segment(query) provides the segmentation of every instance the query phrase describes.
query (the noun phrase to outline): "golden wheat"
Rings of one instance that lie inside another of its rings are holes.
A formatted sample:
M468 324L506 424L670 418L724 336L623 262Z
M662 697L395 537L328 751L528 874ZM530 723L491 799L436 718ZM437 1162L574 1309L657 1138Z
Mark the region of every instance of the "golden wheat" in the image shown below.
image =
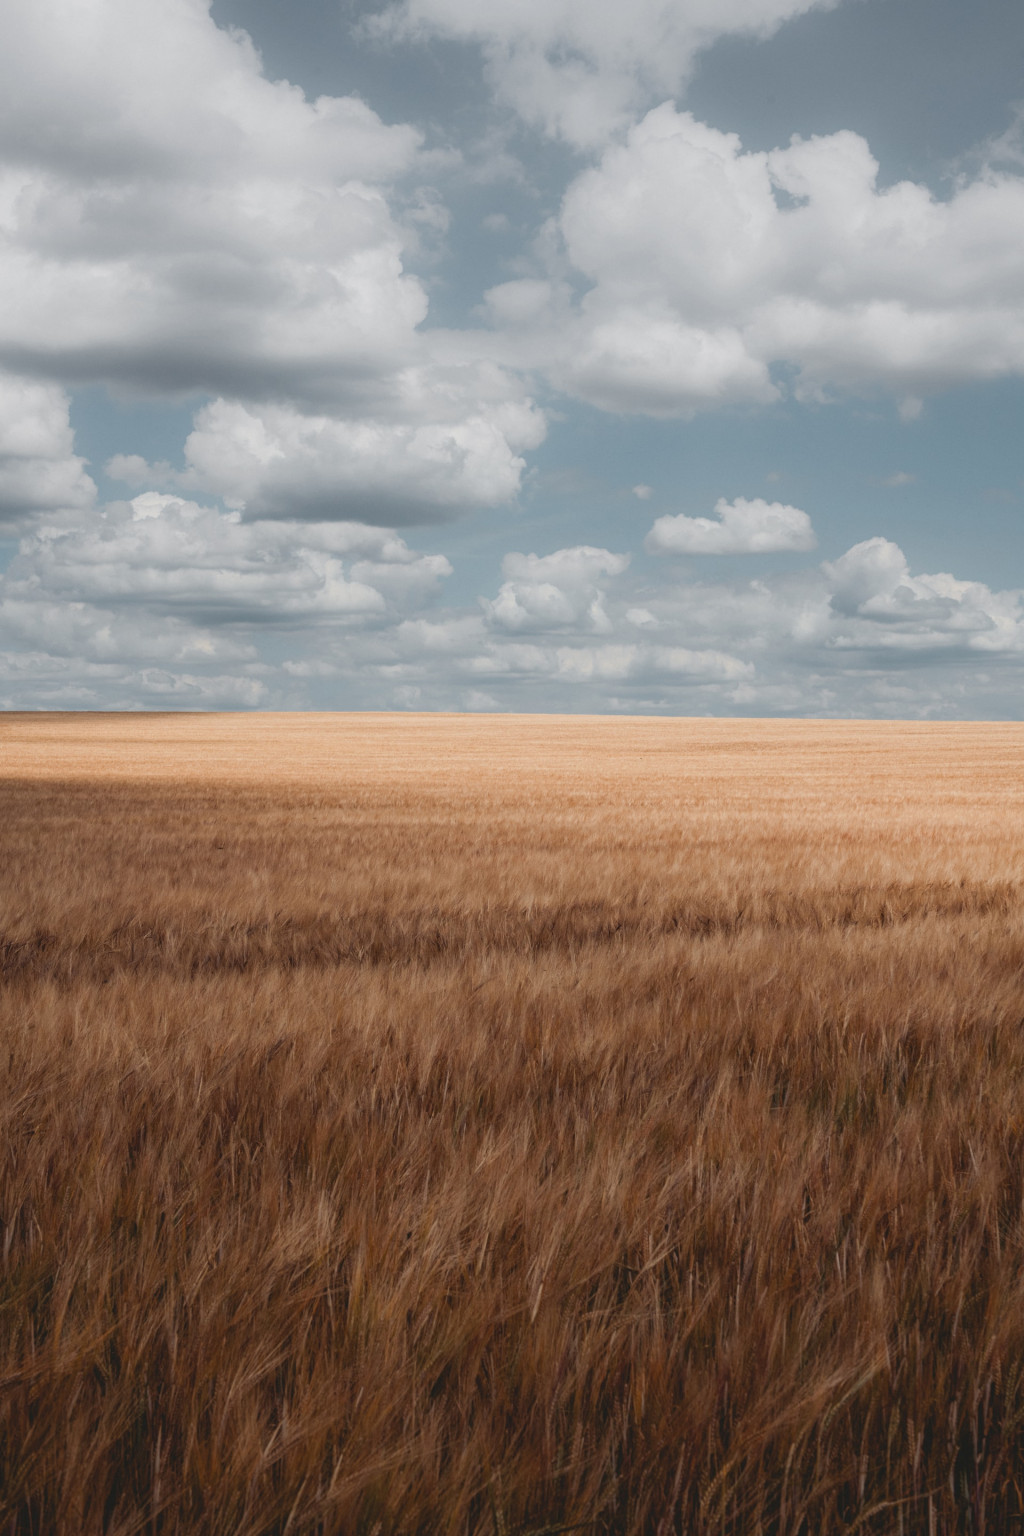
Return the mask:
M0 715L0 1245L0 1530L16 1533L492 1533L1004 1532L1024 1517L1024 726L365 716L34 716Z

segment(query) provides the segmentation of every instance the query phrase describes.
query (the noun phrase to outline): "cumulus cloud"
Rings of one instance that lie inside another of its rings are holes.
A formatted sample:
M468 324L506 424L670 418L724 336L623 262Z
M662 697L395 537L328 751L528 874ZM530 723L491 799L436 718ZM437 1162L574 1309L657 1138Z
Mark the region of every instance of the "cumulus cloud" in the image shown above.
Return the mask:
M821 564L715 583L592 545L508 555L478 596L444 608L448 559L411 549L398 529L513 500L545 430L532 379L608 411L680 418L712 405L733 410L887 388L908 425L940 385L1024 373L1024 181L1015 139L992 143L942 201L911 182L885 187L865 140L844 131L758 153L662 100L684 82L695 53L717 35L766 34L816 0L493 0L403 0L374 24L379 35L444 36L480 44L500 95L528 120L592 153L533 246L483 298L478 331L428 328L428 284L414 268L441 249L449 216L434 182L448 164L408 125L389 125L355 97L318 97L269 78L246 36L214 25L207 0L9 0L0 65L0 527L22 540L0 583L0 703L249 707L268 704L845 712L972 711L980 699L1020 699L1024 596L945 574L916 573L895 543L874 537ZM194 403L193 428L172 464L116 453L106 469L137 495L103 506L72 437L67 390L82 381ZM653 554L763 554L815 547L807 514L780 501L719 500L712 517L659 516L645 541ZM468 152L467 178L515 173L499 131Z
M139 664L96 662L80 654L72 656L54 654L53 650L6 652L0 648L0 708L89 709L95 708L200 710L260 708L272 699L264 679L256 675L247 675L236 668L226 672L199 672ZM0 623L0 646L3 638L3 627Z
M183 486L216 493L251 517L346 518L389 525L433 521L470 508L504 503L516 496L525 462L520 453L543 440L545 423L518 386L493 370L469 370L457 389L430 388L421 375L405 395L428 394L417 413L415 398L408 401L408 420L354 420L301 412L286 405L258 406L220 399L201 408L185 445L186 472L176 477ZM132 483L153 479L160 471L138 461L112 460L109 472Z
M634 571L627 554L587 546L505 557L498 590L473 606L441 608L448 560L412 550L396 531L352 523L252 521L167 494L147 493L100 509L85 529L68 513L43 519L0 581L0 692L6 705L33 703L80 707L142 703L201 707L336 703L431 708L473 707L830 714L966 714L1015 708L1024 669L1024 595L943 574L915 573L898 545L876 536L821 564L743 581L693 582L664 569Z
M350 524L293 524L269 521L244 523L238 515L151 491L125 503L111 503L84 525L76 520L45 524L24 541L0 589L7 604L42 598L104 609L143 608L148 615L178 615L200 625L337 621L386 614L389 596L407 605L432 597L451 568L444 555L417 555L393 532Z
M507 329L514 354L544 368L559 387L606 410L683 417L702 407L771 402L780 396L779 367L794 373L797 396L818 401L833 391L884 388L896 394L905 421L916 419L926 393L954 383L1024 374L1024 175L986 167L943 202L918 183L879 186L878 166L862 136L844 130L767 152L745 152L738 137L707 126L667 102L651 111L568 187L555 228L567 261L591 284L576 306L564 286L518 278L487 297L496 329Z
M209 0L8 0L0 82L0 148L22 163L47 163L55 169L98 174L208 175L211 167L226 178L250 170L254 158L281 178L310 171L333 180L391 177L402 169L420 141L412 127L386 127L358 98L321 97L311 105L297 86L264 80L260 58L245 33L211 25ZM188 81L188 100L181 95L182 81Z
M534 554L509 553L503 560L502 571L506 578L496 598L481 602L490 627L511 632L546 631L584 624L595 632L607 632L611 626L604 604L604 578L619 576L627 569L630 556L588 546L577 546L540 557Z
M85 468L84 460L74 453L74 437L70 424L67 394L58 386L0 372L0 527L18 528L31 514L59 509L84 509L92 505L97 491Z
M444 555L417 553L395 531L356 523L256 521L165 493L149 492L101 507L87 520L66 512L39 519L0 580L0 690L5 706L99 707L165 703L170 707L242 707L310 701L299 680L337 677L339 670L365 668L371 685L385 656L373 647L373 636L393 634L406 618L436 603L452 567Z
M65 511L39 519L0 581L0 697L3 707L255 707L267 701L266 670L250 637L210 622L210 589L217 581L229 585L223 552L199 550L209 509L159 504L164 498L141 497L138 505L101 509L86 523ZM192 550L184 549L178 519L192 526ZM190 559L197 571L184 570Z
M503 582L495 599L480 598L480 614L407 619L393 634L390 666L421 691L421 698L437 697L437 673L487 684L489 699L520 699L525 688L554 707L599 708L609 706L608 687L642 689L650 685L705 694L746 683L754 674L754 663L715 646L685 644L685 622L660 623L651 613L628 606L629 588L617 591L629 569L629 555L578 545L543 556L509 553L502 563ZM657 640L637 636L646 628L659 631Z
M838 0L638 0L627 7L614 0L498 0L402 0L366 23L367 30L379 37L409 39L437 36L476 42L483 48L490 77L499 95L527 121L582 148L601 142L649 99L675 94L690 72L695 55L718 37L740 34L768 36L787 20L815 9L827 9Z
M858 543L839 558L802 571L741 583L676 583L645 593L646 611L662 635L685 634L691 646L716 644L757 662L760 680L769 686L795 668L813 667L844 676L843 688L852 694L877 666L891 672L906 665L984 664L1000 659L1007 664L1024 654L1024 592L1014 589L1001 591L945 573L913 574L902 550L890 540L877 537ZM820 708L821 699L806 699L805 708Z
M446 225L447 213L428 181L433 161L413 127L388 125L356 97L307 99L299 88L265 78L259 57L245 34L216 27L201 0L11 0L0 64L0 363L29 378L97 382L152 393L214 395L197 417L179 490L228 496L253 515L370 517L383 522L409 521L507 501L519 488L523 449L536 445L544 426L517 379L491 362L457 354L451 338L422 330L428 307L426 289L406 268L406 255ZM113 468L132 474L146 467L119 456Z
M769 403L779 396L765 363L749 355L740 332L731 325L708 327L686 324L670 313L626 305L603 317L585 301L583 323L575 328L579 340L567 360L556 363L552 377L567 391L607 411L623 414L638 413L667 417L685 415L701 407L738 402Z
M681 515L659 517L645 539L645 549L654 554L745 554L784 551L806 551L817 546L810 518L802 510L785 504L739 498L730 504L724 498L715 503L715 519Z
M887 648L929 652L959 649L987 653L1024 651L1024 594L1018 591L994 592L984 583L959 580L947 573L912 575L902 549L887 539L876 537L856 545L837 561L824 563L823 571L829 587L832 614L830 644L840 648Z
M692 682L733 682L753 675L754 667L732 655L712 650L697 651L681 647L643 647L639 645L606 645L589 649L561 647L555 653L555 675L564 680L577 682L610 681L616 682L635 681L642 683L661 677Z
M492 679L534 680L563 686L577 684L594 685L633 683L643 685L655 680L671 685L733 684L754 676L753 664L721 651L607 642L589 645L489 644L464 660L461 667L471 675ZM600 703L601 693L592 694L591 708ZM571 697L563 692L563 701Z
M416 162L421 138L412 128L388 126L356 98L306 99L296 87L264 78L257 53L244 35L215 27L202 0L11 0L0 67L0 351L36 369L171 389L330 392L371 388L427 311L420 282L401 271L402 230L389 209L385 189Z
M635 574L625 566L609 578L601 570L598 551L565 550L548 557L511 557L499 598L483 602L481 616L455 615L408 621L392 633L389 665L427 701L443 699L439 677L472 679L506 707L541 702L548 708L828 714L973 714L1015 710L1024 656L1024 592L1001 591L945 574L913 574L902 551L890 541L878 537L856 545L834 561L748 581L707 583ZM595 626L585 602L585 582L596 573L604 582L601 625Z

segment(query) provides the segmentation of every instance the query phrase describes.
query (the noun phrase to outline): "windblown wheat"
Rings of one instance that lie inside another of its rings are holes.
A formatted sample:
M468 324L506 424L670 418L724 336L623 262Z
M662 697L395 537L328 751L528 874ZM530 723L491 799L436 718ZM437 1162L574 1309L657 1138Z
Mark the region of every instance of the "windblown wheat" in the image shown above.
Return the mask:
M504 1533L1005 1532L1024 1520L1024 726L362 716L102 717L0 716L0 1530L14 1533Z

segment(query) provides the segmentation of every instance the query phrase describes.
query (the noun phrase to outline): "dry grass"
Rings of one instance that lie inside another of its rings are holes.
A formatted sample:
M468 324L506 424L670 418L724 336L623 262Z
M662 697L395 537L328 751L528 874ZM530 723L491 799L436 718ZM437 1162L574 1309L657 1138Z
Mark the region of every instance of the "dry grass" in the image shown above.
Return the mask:
M1024 727L365 717L1 717L0 722L0 1532L263 1533L818 1532L1003 1533L1024 1518Z

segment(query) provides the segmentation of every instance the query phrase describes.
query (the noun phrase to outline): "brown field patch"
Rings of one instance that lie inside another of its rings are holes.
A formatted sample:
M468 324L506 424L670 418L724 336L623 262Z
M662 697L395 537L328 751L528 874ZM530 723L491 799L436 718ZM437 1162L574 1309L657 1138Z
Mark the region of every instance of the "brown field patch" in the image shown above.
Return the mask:
M416 716L7 716L0 717L0 1525L2 1533L512 1533L1005 1532L1024 1520L1024 726Z

